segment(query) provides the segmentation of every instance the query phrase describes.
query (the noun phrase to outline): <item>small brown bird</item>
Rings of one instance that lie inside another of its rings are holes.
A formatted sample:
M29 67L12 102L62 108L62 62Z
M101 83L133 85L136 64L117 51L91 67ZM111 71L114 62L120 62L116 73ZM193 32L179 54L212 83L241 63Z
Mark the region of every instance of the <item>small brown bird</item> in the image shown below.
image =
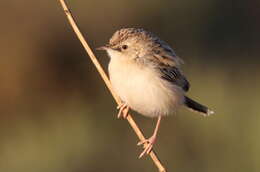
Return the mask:
M171 47L166 43L150 32L143 30L145 29L129 28L124 28L115 32L110 40L108 45L99 48L99 50L106 50L110 57L109 70L110 79L114 90L119 96L124 103L119 106L119 110L118 117L122 117L126 118L128 113L129 107L143 115L149 117L159 117L153 134L149 139L139 142L138 145L148 143L148 145L138 158L151 151L156 139L162 116L166 116L175 112L179 106L183 105L205 116L215 113L208 108L185 96L185 92L189 91L190 84L180 69L180 66L183 62L183 60L177 56Z

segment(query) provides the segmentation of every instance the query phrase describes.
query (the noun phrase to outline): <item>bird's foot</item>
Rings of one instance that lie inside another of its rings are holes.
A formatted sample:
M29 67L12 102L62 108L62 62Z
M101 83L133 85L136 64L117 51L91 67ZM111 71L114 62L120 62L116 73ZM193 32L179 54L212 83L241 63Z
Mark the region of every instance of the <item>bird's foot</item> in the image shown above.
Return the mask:
M137 143L139 144L137 144L138 146L141 145L147 144L146 145L143 151L139 156L139 158L142 158L145 154L149 154L151 151L155 142L156 138L156 136L154 135L152 136L148 139L143 140Z
M126 119L127 118L129 110L129 106L125 103L121 103L121 104L117 106L117 110L118 108L119 110L117 117L118 118L124 117L122 118Z

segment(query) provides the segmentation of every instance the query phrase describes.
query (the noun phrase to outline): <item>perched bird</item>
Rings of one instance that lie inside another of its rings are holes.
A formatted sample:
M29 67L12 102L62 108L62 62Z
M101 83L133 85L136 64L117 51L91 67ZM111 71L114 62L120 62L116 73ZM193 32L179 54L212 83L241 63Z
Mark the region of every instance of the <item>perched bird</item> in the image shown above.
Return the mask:
M171 47L152 33L140 28L124 28L115 32L107 45L97 49L106 51L110 57L109 68L109 76L114 90L120 97L123 103L118 107L119 109L118 117L122 117L126 118L128 113L129 108L147 117L157 117L158 119L153 135L149 138L138 143L138 145L146 143L149 144L140 155L139 157L141 157L145 154L150 152L156 139L162 116L166 116L173 113L182 105L201 114L206 116L215 113L208 108L185 96L185 93L189 90L190 84L180 69L180 66L183 62L183 60L177 56Z

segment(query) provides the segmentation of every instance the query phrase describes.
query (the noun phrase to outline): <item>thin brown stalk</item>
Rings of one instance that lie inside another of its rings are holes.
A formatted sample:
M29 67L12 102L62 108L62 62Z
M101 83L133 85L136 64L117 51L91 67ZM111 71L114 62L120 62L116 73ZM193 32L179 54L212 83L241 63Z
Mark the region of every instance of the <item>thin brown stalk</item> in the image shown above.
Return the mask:
M77 25L73 17L64 0L59 0L66 15L72 27L78 38L82 44L98 71L105 83L112 95L118 105L122 102L121 101L120 98L116 95L112 88L110 81L107 76L102 67L95 56L93 52L84 38ZM142 132L137 125L130 114L129 115L128 113L127 120L140 140L144 140L145 138ZM164 167L157 156L155 152L152 150L149 154L154 163L157 167L160 172L166 172L165 168ZM143 146L145 147L148 145L146 144Z

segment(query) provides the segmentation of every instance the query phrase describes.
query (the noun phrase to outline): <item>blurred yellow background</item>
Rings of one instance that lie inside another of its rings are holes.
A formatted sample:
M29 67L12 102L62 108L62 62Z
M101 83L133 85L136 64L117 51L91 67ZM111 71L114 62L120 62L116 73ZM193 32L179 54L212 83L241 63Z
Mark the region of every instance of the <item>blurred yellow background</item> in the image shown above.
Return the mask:
M116 105L110 94L72 30L64 14L58 1L9 0L0 2L1 23L0 34L1 57L0 70L0 172L58 172L143 171L148 172L157 170L150 159L146 157L140 160L137 158L142 149L136 146L137 138L126 121L116 119ZM205 118L184 108L176 114L163 119L155 149L168 171L189 172L256 172L260 171L260 118L259 101L260 83L259 79L260 67L259 53L260 37L260 20L259 1L255 0L247 1L202 0L194 1L170 0L141 0L123 1L117 0L97 1L69 1L68 3L83 33L93 49L105 44L116 30L123 27L141 27L154 33L171 45L179 56L185 60L183 70L192 85L188 95L212 108L216 115ZM156 120L136 115L134 117L148 138L152 133ZM94 51L106 70L109 59L105 53Z

